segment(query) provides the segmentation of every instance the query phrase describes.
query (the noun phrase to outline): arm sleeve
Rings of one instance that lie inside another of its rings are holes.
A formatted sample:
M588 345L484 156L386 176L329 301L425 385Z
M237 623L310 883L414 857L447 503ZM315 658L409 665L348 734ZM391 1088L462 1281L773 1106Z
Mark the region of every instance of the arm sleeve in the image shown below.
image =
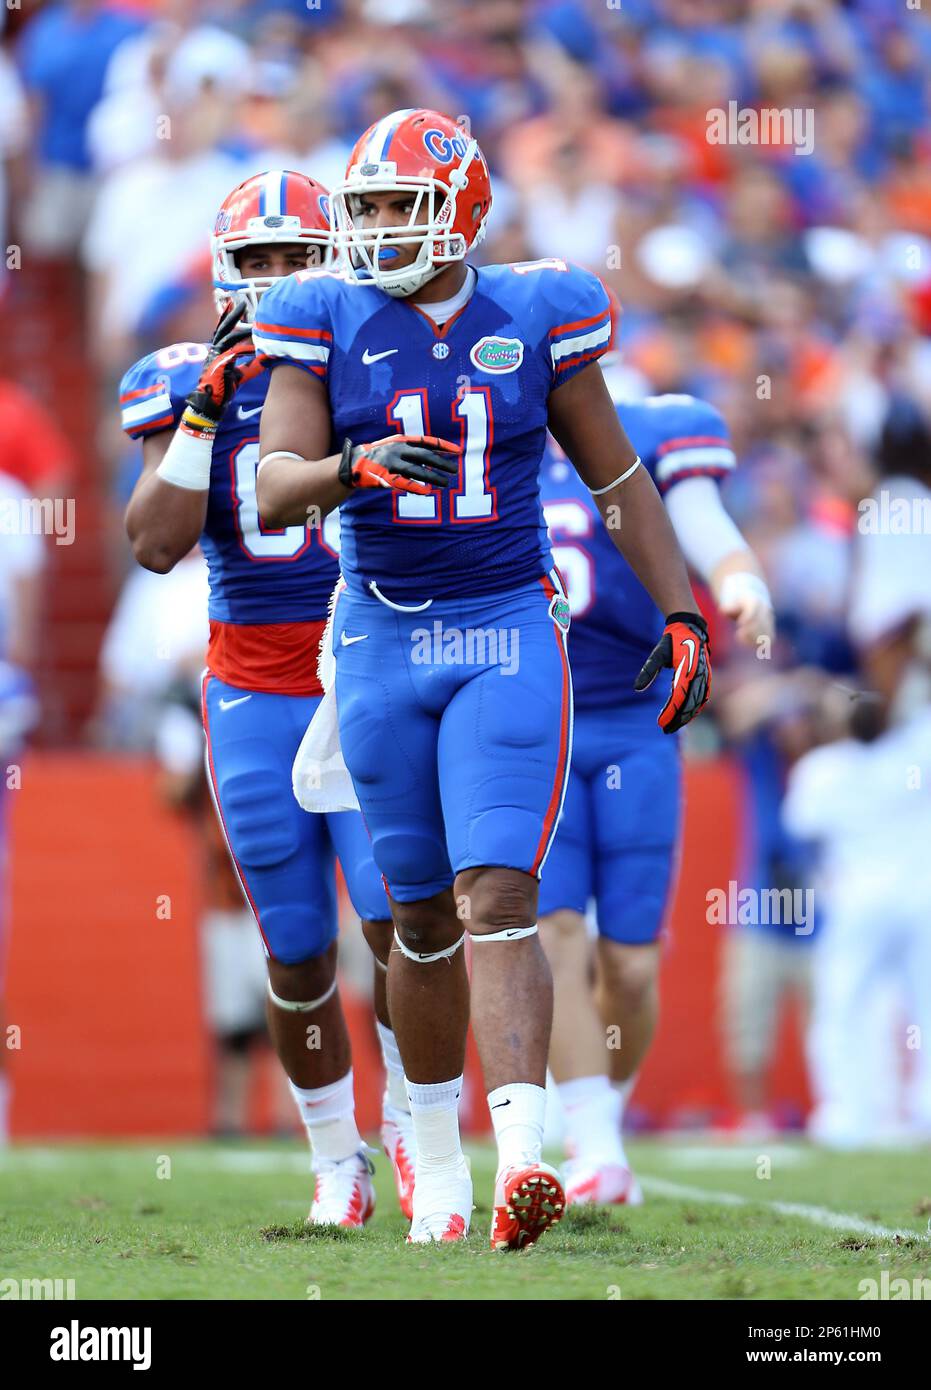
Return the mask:
M681 548L689 566L707 582L716 567L725 556L748 548L746 540L724 507L716 481L706 476L690 476L671 488L664 497L666 508Z
M562 269L547 267L537 271L541 278L541 294L547 299L552 321L547 338L553 388L560 386L608 350L612 334L611 307L607 292L597 276L573 266Z
M333 338L328 306L324 294L320 292L320 276L335 278L330 272L308 271L283 278L263 295L260 301L253 336L256 352L268 357L270 367L286 362L325 380Z
M126 373L121 382L119 399L122 428L132 439L139 439L177 426L184 409L187 396L196 384L208 349L202 344L175 344L141 360Z

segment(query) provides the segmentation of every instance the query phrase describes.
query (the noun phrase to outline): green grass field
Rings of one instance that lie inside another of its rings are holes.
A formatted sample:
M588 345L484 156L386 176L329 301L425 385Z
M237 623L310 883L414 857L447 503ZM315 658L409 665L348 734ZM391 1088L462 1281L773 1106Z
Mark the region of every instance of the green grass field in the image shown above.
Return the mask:
M931 1279L931 1166L926 1152L829 1155L800 1144L739 1147L682 1140L634 1142L630 1153L648 1194L643 1208L573 1212L536 1247L520 1255L493 1254L486 1246L494 1157L486 1146L471 1149L477 1206L469 1242L450 1247L408 1249L385 1158L377 1156L379 1208L365 1232L309 1231L302 1223L311 1195L306 1156L297 1142L14 1147L0 1154L0 1279L74 1279L77 1299L611 1299L860 1299L862 1278Z

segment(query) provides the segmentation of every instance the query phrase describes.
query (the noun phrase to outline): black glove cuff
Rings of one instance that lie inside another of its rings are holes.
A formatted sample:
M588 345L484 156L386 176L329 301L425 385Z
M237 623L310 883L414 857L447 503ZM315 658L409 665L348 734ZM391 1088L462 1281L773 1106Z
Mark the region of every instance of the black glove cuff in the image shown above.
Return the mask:
M218 407L210 392L198 388L190 393L185 402L187 409L208 420L215 426L219 425L223 412L222 407Z
M338 472L338 480L345 488L353 488L355 485L353 477L352 458L354 450L354 446L350 438L344 440Z
M699 630L706 639L708 634L708 628L706 620L697 612L675 612L666 616L665 621L666 626L676 622L684 623Z

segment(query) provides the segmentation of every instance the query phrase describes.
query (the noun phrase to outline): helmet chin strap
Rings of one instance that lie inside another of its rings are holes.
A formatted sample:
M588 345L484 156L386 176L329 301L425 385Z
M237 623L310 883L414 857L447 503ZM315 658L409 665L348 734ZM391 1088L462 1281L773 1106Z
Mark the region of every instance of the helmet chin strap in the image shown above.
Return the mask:
M390 287L381 283L380 288L391 297L402 298L408 297L423 287L445 267L434 265L428 265L420 273L401 284Z

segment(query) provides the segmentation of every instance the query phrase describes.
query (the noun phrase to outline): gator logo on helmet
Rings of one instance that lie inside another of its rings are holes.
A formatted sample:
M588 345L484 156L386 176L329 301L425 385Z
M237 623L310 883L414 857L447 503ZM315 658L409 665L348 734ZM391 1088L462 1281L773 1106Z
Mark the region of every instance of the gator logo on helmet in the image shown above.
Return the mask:
M524 345L520 340L491 335L483 337L474 344L470 352L470 359L477 369L493 374L501 374L513 372L521 365L523 359Z

